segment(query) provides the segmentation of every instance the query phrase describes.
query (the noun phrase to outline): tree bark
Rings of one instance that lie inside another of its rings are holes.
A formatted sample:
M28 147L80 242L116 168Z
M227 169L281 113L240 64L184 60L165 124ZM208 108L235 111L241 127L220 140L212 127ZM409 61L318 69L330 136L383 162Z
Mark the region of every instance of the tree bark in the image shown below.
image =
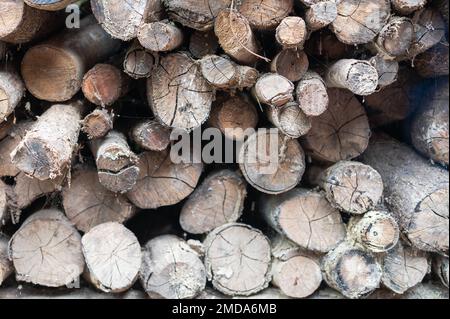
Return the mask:
M103 108L96 109L85 117L82 122L82 126L81 130L86 133L89 139L98 139L103 137L107 135L113 128L114 116L113 112Z
M293 0L243 0L239 8L239 12L248 19L251 27L260 30L274 30L281 22L285 18L290 14L293 9L294 4Z
M156 52L151 52L145 49L137 42L136 40L129 48L125 56L123 66L124 72L133 79L137 79L146 78L150 77L153 70L159 63L159 56Z
M182 29L178 28L174 23L167 20L163 21L147 23L144 23L139 26L137 37L141 45L145 48L151 51L156 52L162 52L171 51L181 46L184 40L184 35Z
M303 78L307 71L309 67L309 61L307 55L302 51L297 50L293 49L286 49L279 52L271 62L271 71L285 77L292 82L296 82Z
M294 100L294 96L293 96L295 88L294 84L286 78L278 74L272 73L266 73L259 78L256 83L252 91L253 95L258 102L264 104L269 105L275 107L279 107L285 105L286 103Z
M271 123L281 131L281 133L291 138L298 138L305 135L310 131L311 127L311 119L307 116L304 113L296 102L289 102L283 106L279 107L274 107L270 106L266 108L266 113L267 117Z
M324 28L331 24L338 16L337 5L335 0L326 0L324 1L320 1L311 5L306 11L305 18L306 24L309 30L314 31Z
M307 31L305 21L301 17L291 16L292 17L287 17L282 20L276 29L275 37L278 43L285 49L291 49L300 50L302 49L307 37Z
M297 101L301 110L308 116L319 116L325 112L328 108L329 100L327 89L324 81L321 76L313 71L307 71L301 79L297 85L296 89L296 93Z
M169 146L171 142L170 136L172 131L158 122L153 120L146 120L141 122L140 122L133 126L130 133L131 138L138 147L144 150L151 151L162 151L166 150Z
M31 7L33 7L42 10L51 11L55 11L63 9L69 5L73 3L77 2L77 0L44 0L46 1L38 0L25 0L25 3Z

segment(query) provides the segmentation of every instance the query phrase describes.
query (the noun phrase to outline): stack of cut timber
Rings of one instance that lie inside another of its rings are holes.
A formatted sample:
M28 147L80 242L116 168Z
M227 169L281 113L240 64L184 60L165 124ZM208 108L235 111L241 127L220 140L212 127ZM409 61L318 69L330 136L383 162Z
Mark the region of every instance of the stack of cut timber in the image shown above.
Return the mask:
M243 299L448 298L449 272L449 89L448 0L133 0L0 0L0 298L90 298ZM82 6L82 10L64 10L69 6ZM73 15L81 14L79 26Z

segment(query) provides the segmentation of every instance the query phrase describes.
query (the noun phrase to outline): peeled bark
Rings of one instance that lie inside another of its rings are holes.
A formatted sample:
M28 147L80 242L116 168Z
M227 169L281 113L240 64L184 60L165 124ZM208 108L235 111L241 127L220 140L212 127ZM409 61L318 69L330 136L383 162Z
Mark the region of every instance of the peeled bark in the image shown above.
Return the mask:
M219 46L218 40L213 30L202 32L197 30L192 33L189 42L189 51L195 58L200 59L208 55L212 55L217 53Z
M12 72L4 71L0 69L0 122L6 121L7 117L12 113L21 100L25 92L25 88L23 82L19 76Z
M144 23L139 26L137 37L141 45L145 48L151 51L156 52L160 52L171 51L179 47L183 42L184 38L183 31L179 28L173 23L166 20L166 21L153 22L149 23Z
M9 238L1 233L0 234L0 288L2 284L14 271L13 265L11 261L9 260L8 255L8 244Z
M273 30L280 24L282 20L290 14L293 9L294 0L242 0L239 8L239 12L246 17L253 28L261 30Z
M292 17L287 17L282 20L276 29L276 33L275 36L278 43L285 49L302 49L307 37L307 31L305 21L300 17L294 16L290 16Z
M171 133L170 129L162 125L158 122L153 120L146 120L136 124L131 130L130 135L135 144L144 150L153 151L162 151L168 148L171 141L170 137Z
M433 271L439 278L444 286L448 288L449 286L449 259L450 258L437 255L437 256L434 257L433 264Z
M51 11L55 11L63 9L72 3L74 3L78 1L76 0L43 0L45 1L39 0L25 0L25 3L31 7L38 8L36 9Z
M421 76L427 78L433 78L441 76L449 75L449 42L441 42L434 46L430 49L419 55L414 59L414 63L415 71Z
M208 279L212 281L214 288L227 295L234 296L247 296L258 293L268 287L271 277L270 271L271 257L271 252L270 243L266 236L258 230L244 224L233 223L222 226L209 233L204 242L205 252L205 266L207 273Z
M159 56L157 53L151 52L145 49L136 41L130 47L127 51L124 59L123 68L125 73L129 76L134 79L147 78L151 76L151 73L158 64L159 62Z
M286 104L294 99L293 95L295 88L294 84L286 78L278 74L274 73L268 73L261 76L256 83L252 91L253 95L258 102L264 104L269 105L275 107L279 107Z
M294 49L286 49L278 53L272 61L271 66L271 71L285 77L292 82L296 82L303 78L307 71L309 67L309 61L307 55L303 51L299 51Z
M396 61L385 60L382 55L378 54L370 59L369 58L369 63L377 70L378 76L378 88L380 89L392 84L398 80L399 63Z
M85 117L82 122L82 126L81 130L86 133L89 139L98 139L103 137L109 133L113 128L114 116L113 112L103 108L98 108L100 109L96 109Z
M296 91L296 95L297 101L301 110L308 116L318 116L324 113L328 109L329 99L327 89L323 79L320 75L312 71L307 71L297 85Z
M296 102L289 102L283 106L279 107L272 107L270 106L266 108L266 114L270 122L276 126L281 132L283 134L291 138L298 138L305 135L310 131L311 127L311 119L307 116L304 113Z
M427 2L427 0L391 0L392 5L395 10L399 13L403 15L408 15L419 9L423 8Z
M324 28L329 25L337 18L338 14L337 9L337 5L335 0L326 0L324 1L319 1L311 5L306 11L305 20L307 26L309 30L314 31Z

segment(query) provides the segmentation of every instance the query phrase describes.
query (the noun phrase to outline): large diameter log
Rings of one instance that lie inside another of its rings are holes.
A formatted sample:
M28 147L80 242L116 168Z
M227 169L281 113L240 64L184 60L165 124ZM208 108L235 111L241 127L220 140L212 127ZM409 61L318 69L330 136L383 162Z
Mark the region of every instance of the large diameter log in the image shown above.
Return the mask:
M140 122L133 126L131 130L130 135L135 144L144 150L153 151L162 151L168 148L171 141L170 137L171 133L170 129L162 125L158 122L153 120L146 120Z
M123 225L115 222L109 222L97 226L93 228L82 237L82 250L85 258L89 280L99 289L105 292L110 292L117 293L125 291L132 287L138 276L142 261L141 247L135 235Z
M275 195L265 196L261 198L261 209L265 220L276 232L288 238L304 249L311 250L324 253L329 251L345 238L345 226L342 221L339 211L333 208L326 199L324 195L318 192L297 188L281 195Z
M59 287L70 284L78 279L84 268L84 261L81 246L81 237L74 227L70 223L61 211L54 209L42 210L34 214L26 220L10 241L10 257L14 265L17 280L50 287Z
M214 173L208 176L189 198L182 208L180 216L180 223L182 228L187 232L193 234L203 234L225 224L235 222L241 217L244 207L244 201L247 194L246 188L246 184L242 177L233 171L226 169Z
M83 232L87 232L92 228L100 224L108 222L116 222L123 223L134 215L135 211L135 207L129 203L123 195L116 194L103 187L98 180L97 170L91 168L78 168L73 172L70 185L65 186L62 192L63 204L64 210L71 223L75 225L77 229Z
M43 43L32 47L26 53L23 59L21 68L23 79L28 90L36 97L43 100L54 102L60 102L69 100L80 90L84 74L96 63L108 57L116 52L120 47L120 41L114 40L98 25L93 17L91 16L82 19L80 28L76 29L67 30Z
M127 193L127 196L133 204L142 209L155 209L160 207L173 205L178 203L190 195L196 187L203 169L203 164L194 162L188 163L173 163L170 157L170 150L159 152L155 152L151 151L140 154L138 163L139 175L137 182L133 189Z
M379 172L382 177L385 188L385 200L387 205L399 221L399 225L403 233L411 244L419 249L448 255L449 243L448 197L449 191L449 179L448 172L441 168L433 166L427 161L407 146L386 136L377 136L372 140L371 144L362 157L363 162L371 166Z
M293 9L294 1L290 0L243 0L239 8L239 12L247 18L252 27L261 30L273 30L280 24L282 20L290 14Z
M306 24L309 30L314 31L324 28L329 25L337 18L338 14L337 8L337 4L335 0L326 0L324 1L319 1L315 3L311 4L307 10L306 9L305 18Z
M323 162L334 163L343 160L349 160L357 157L362 154L367 147L371 135L371 131L366 112L361 104L352 93L338 89L328 89L329 102L329 106L326 112L319 116L312 118L312 128L307 135L303 137L303 145L308 153L316 159Z
M305 135L310 131L311 127L311 121L309 117L304 113L296 102L290 102L280 107L274 107L270 106L266 108L266 113L268 118L271 123L275 125L281 132L283 134L291 138L298 138Z
M300 17L295 16L291 16L283 19L277 27L275 36L278 43L285 49L302 49L307 37L307 31L305 21Z
M139 173L139 169L136 164L138 160L137 156L131 149L124 134L116 131L110 131L104 138L91 141L90 146L95 159L100 183L109 190L116 193L125 193L133 188L136 183Z
M146 78L150 77L151 73L156 65L158 65L159 61L159 54L149 51L144 48L136 41L130 46L125 55L123 66L124 72L129 76L134 79Z
M70 4L77 2L77 0L25 0L25 3L31 7L38 8L36 9L51 11L55 11L63 9L69 5Z
M166 21L153 22L149 23L144 23L139 26L137 37L141 45L145 48L151 51L156 52L160 52L171 51L177 48L182 45L184 38L183 31L179 28L172 22Z
M248 296L259 292L268 287L271 277L270 269L271 259L271 250L270 243L266 236L258 230L244 224L230 223L222 226L209 233L204 242L205 252L205 266L209 280L211 280L214 288L227 295L234 296Z
M280 194L288 191L294 188L301 180L305 170L305 154L299 143L295 139L291 139L275 130L260 129L248 138L239 151L239 166L244 176L250 185L262 192L269 194Z
M89 139L96 139L104 137L105 135L113 129L114 115L111 111L106 110L108 109L101 108L96 109L85 117L82 122L82 126L81 130L87 135Z
M81 127L80 123L84 106L78 102L73 102L72 104L58 105L53 106L43 113L32 127L26 134L17 147L12 151L11 156L12 162L22 171L32 176L41 180L54 179L64 174L70 167L72 158L77 145L78 138Z
M364 0L360 1L352 0L344 0L337 3L337 11L338 15L331 25L331 28L341 42L348 44L362 44L367 43L373 40L387 22L390 15L391 8L389 0Z
M444 286L448 288L449 286L449 259L450 258L437 255L434 258L432 267L434 274L438 276Z
M396 11L403 15L408 15L419 9L423 8L426 4L428 0L391 0L392 5L395 11Z
M427 283L422 283L417 285L411 289L406 292L405 293L402 298L405 299L430 299L428 300L444 299L449 300L449 290L441 285L433 282L429 282Z
M289 80L283 76L275 73L268 73L261 76L257 81L255 85L252 90L253 95L258 102L264 104L276 107L279 107L286 104L294 99L293 95L295 88L294 84Z
M163 235L150 240L143 248L143 261L140 273L140 280L144 289L151 298L178 299L193 299L205 289L206 281L206 273L205 268L197 253L183 240L173 235Z
M448 120L449 116L449 87L448 80L441 80L427 92L423 100L423 104L414 118L411 127L411 136L414 147L425 156L438 163L449 166L449 124Z
M271 71L285 77L292 82L296 82L303 78L307 71L309 67L309 61L307 55L302 51L294 49L284 49L277 54L271 63Z
M185 53L174 53L166 56L161 59L160 64L155 70L147 82L147 95L150 106L154 114L161 123L170 127L186 130L192 130L200 126L208 119L212 102L214 98L214 93L212 88L202 75L198 64Z
M298 83L296 89L296 98L300 108L307 116L318 116L322 114L328 109L329 99L326 86L324 81L320 75L315 72L311 71L307 71Z
M373 45L377 51L387 59L392 59L407 54L413 42L415 36L414 29L414 25L410 18L394 16L389 19L387 24L382 28Z
M441 42L434 46L430 49L419 55L415 57L414 62L414 66L417 73L422 77L429 78L433 78L441 76L449 75L449 43L441 41Z
M348 298L360 298L372 292L379 287L382 275L382 270L375 257L370 253L364 250L354 247L346 242L342 242L338 247L331 251L322 259L321 264L324 278L328 285L341 293Z
M1 233L0 234L0 288L2 284L14 271L13 265L8 256L8 246L9 238Z
M23 83L20 77L14 73L2 70L0 70L0 122L6 120L9 115L14 112L15 109L21 100L25 92L25 88Z

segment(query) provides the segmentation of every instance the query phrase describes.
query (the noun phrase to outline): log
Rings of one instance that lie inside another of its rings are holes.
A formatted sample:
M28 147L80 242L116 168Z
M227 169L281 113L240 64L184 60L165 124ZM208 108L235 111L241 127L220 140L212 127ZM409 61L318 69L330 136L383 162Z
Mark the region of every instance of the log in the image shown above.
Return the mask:
M184 35L182 29L178 28L174 23L167 20L159 21L160 22L143 23L139 26L138 30L137 37L141 45L148 50L155 52L160 52L171 51L177 48L182 45L184 39Z
M279 107L274 107L270 106L266 108L266 114L270 122L281 131L281 133L291 138L298 138L305 135L310 131L311 127L311 119L302 111L297 102L289 102L283 106Z
M305 21L300 17L294 16L290 16L292 17L287 17L282 20L276 29L275 37L277 42L285 49L302 49L307 37L307 31Z
M0 141L7 137L15 125L16 118L15 118L14 114L12 114L8 117L7 117L5 121L0 122Z
M211 105L214 98L214 93L212 88L202 75L198 64L185 53L172 53L162 58L160 63L147 82L147 96L150 107L157 119L164 125L175 128L189 131L201 126L206 121L209 116Z
M314 31L324 28L331 24L338 16L337 5L335 0L324 0L326 1L321 1L314 3L306 10L305 17L306 24L309 30Z
M286 103L294 100L293 94L295 89L295 87L293 83L285 77L275 73L266 73L259 78L256 83L252 90L252 93L256 100L260 103L268 105L275 107L279 107L286 104Z
M249 22L252 27L259 30L273 30L280 24L282 20L290 14L293 10L294 0L242 0L239 8L239 12L248 19Z
M9 115L12 114L24 95L25 91L24 85L20 77L13 72L4 71L0 69L0 122L6 121Z
M235 10L222 10L217 16L214 23L214 30L220 45L225 52L227 54L234 59L242 64L249 65L256 63L259 58L258 54L260 50L260 47L254 35L247 18Z
M140 280L144 289L151 298L158 299L193 299L205 289L206 281L206 273L204 265L197 254L184 240L172 235L163 235L150 240L143 248L143 261L140 273Z
M270 243L266 236L260 231L245 224L231 223L217 228L208 234L204 242L205 252L205 266L207 273L208 279L212 281L214 288L223 293L230 296L247 296L255 294L267 288L271 279L270 267L271 263L271 250Z
M352 45L363 44L371 42L386 24L391 13L390 2L389 0L364 0L360 1L350 0L344 0L337 3L337 18L331 23L331 28L341 42Z
M340 210L352 214L361 215L377 207L381 202L383 194L383 182L379 173L371 167L358 162L348 161L340 161L325 170L321 175L319 181L321 187L325 192L327 198L333 206Z
M54 105L44 112L26 134L16 148L12 151L11 156L12 163L19 169L29 175L42 180L51 179L55 179L65 174L70 167L72 158L76 149L79 133L81 128L80 121L81 120L84 106L79 102L73 102L70 104L59 104Z
M0 179L0 230L10 219L10 196L11 188L2 181ZM0 273L0 275L0 286L1 284L1 279L2 277ZM0 235L1 236L1 232ZM1 241L1 237L0 238Z
M396 11L402 15L408 15L422 8L426 5L427 1L428 0L391 0L392 5L395 11Z
M136 210L134 206L130 204L124 196L112 192L103 187L98 180L97 172L95 169L87 167L78 167L72 174L72 179L70 185L65 186L62 192L63 204L64 210L71 223L79 230L86 233L92 228L100 224L108 222L116 222L123 223L133 216Z
M81 130L87 135L89 139L98 139L103 137L107 135L113 128L114 116L113 112L103 108L97 108L83 119L82 124Z
M189 51L195 58L200 59L208 55L212 55L217 53L219 46L218 40L213 30L211 30L204 32L196 30L190 35L189 46Z
M25 0L25 3L31 7L38 8L36 9L51 11L55 11L63 9L69 5L78 1L79 0L29 0Z
M169 146L171 142L171 130L158 122L153 120L146 120L138 123L132 127L130 134L131 138L138 147L144 150L151 151L162 151L166 150Z
M270 300L274 300L293 299L285 295L277 288L272 288L270 287L254 295L244 297L242 296L233 297L232 299L247 299Z
M378 89L380 89L390 85L397 81L398 77L399 67L399 63L396 61L392 61L384 59L382 55L378 54L368 60L371 65L377 70L378 76Z
M321 263L324 279L329 286L338 291L346 297L354 299L362 297L369 294L379 287L382 275L382 271L381 267L377 262L374 256L368 252L354 247L347 242L343 243L323 257Z
M367 96L375 92L378 85L378 75L377 71L369 62L361 60L351 59L342 59L330 66L327 71L325 78L326 83L329 88L338 88L347 89L357 95Z
M271 70L273 73L277 73L282 76L293 82L296 82L303 78L307 71L309 67L309 61L307 55L302 51L297 50L293 49L286 49L279 52L271 62Z
M419 249L448 255L449 241L448 201L449 183L449 176L446 170L431 165L423 158L407 146L386 136L379 136L373 138L369 147L362 157L362 161L377 170L382 177L385 188L385 200L388 207L394 214L403 233L411 245Z
M278 233L288 238L301 247L305 249L323 253L327 252L334 248L337 244L345 238L345 226L342 221L339 211L333 208L328 202L323 194L319 192L300 188L296 188L284 194L275 196L271 195L264 195L261 199L260 203L261 211L266 222Z
M370 211L362 216L356 216L351 218L347 227L347 237L355 243L361 245L362 247L375 253L380 253L389 251L397 245L399 238L400 231L397 223L393 216L389 212L378 210L376 211Z
M151 52L145 49L136 41L131 45L127 51L124 59L123 68L125 73L129 76L134 79L148 78L155 67L159 62L159 56L157 53Z
M8 246L9 238L5 235L1 233L0 234L0 286L1 288L3 282L13 273L14 273L14 269L11 261L9 260L8 255Z
M423 53L418 55L414 60L415 71L422 77L427 78L433 78L441 76L449 75L449 46L448 42L442 42L442 41Z
M137 280L142 261L141 247L135 235L123 225L116 222L110 222L98 225L89 230L81 239L83 253L87 268L87 276L92 284L100 290L106 292L118 293L123 292L131 288L136 280Z
M390 251L381 260L383 272L382 281L383 286L398 294L404 294L409 289L422 282L425 276L429 271L429 263L427 254L421 251L416 250L410 247L405 246L400 242L395 248Z
M447 0L434 0L432 3L433 7L434 5L442 15L448 27L449 21L449 1Z
M116 52L120 47L120 41L114 40L98 25L93 17L89 16L81 20L80 28L67 30L52 38L42 43L32 47L27 51L23 59L21 68L23 79L28 90L33 95L39 99L52 102L61 102L69 100L80 90L84 74L96 63L108 57Z
M235 172L227 169L211 173L194 192L184 204L180 216L180 224L183 230L191 234L202 234L207 233L225 224L235 222L241 217L244 207L244 201L247 195L246 184L243 178Z
M449 290L435 283L429 282L431 283L422 283L409 290L403 295L403 299L428 299L432 300L441 299L449 299Z
M436 255L433 260L433 271L439 278L444 286L448 288L449 286L449 258L437 255Z
M329 102L329 106L326 112L319 116L312 119L312 128L307 135L303 137L303 145L308 154L317 160L324 162L333 163L343 160L349 160L357 157L363 153L367 147L371 133L366 112L360 102L350 92L338 89L328 89Z
M448 104L449 102L449 87L448 80L442 80L434 85L426 94L423 99L423 104L413 119L411 129L411 136L414 147L422 154L433 161L448 166L449 164L449 122L448 124L449 112Z
M171 161L170 154L170 150L159 152L148 151L139 155L139 163L138 161L139 174L137 182L133 189L127 193L127 196L132 203L138 207L144 209L155 209L160 207L173 205L178 203L190 195L196 187L203 169L203 164L195 160L191 162L177 164Z
M353 47L344 43L340 42L334 33L327 29L325 29L318 32L313 32L308 40L305 45L305 51L311 56L325 62L325 63L329 64L334 61L342 59L351 57L351 53L353 52Z
M239 152L238 160L241 171L249 184L261 192L269 194L280 194L288 191L294 188L301 180L305 170L305 156L303 150L298 142L283 135L276 130L259 129L257 132L250 136L242 146Z
M327 89L324 81L320 75L313 71L307 71L302 78L298 83L296 89L296 99L298 103L301 110L308 116L318 116L322 114L326 111L328 107L329 99Z
M128 92L129 88L129 79L121 70L110 64L97 64L85 74L82 81L82 91L85 97L92 103L98 106L105 107L112 105Z
M406 17L392 16L387 23L381 30L373 44L375 51L382 55L387 59L394 59L403 55L407 54L413 42L415 35L414 25L411 19Z
M213 289L208 287L207 287L194 299L207 300L226 299L228 299L228 297Z
M169 16L173 21L178 22L187 27L201 31L207 31L212 29L214 25L214 21L217 17L220 11L223 9L229 8L232 3L232 0L217 0L212 2L208 1L187 0L164 0L164 5Z
M83 271L84 265L84 261L81 246L81 237L74 227L70 223L61 211L54 209L49 209L40 211L35 213L25 221L17 232L12 237L9 245L10 257L14 265L17 280L48 287L59 287L70 284L77 280Z
M247 135L247 131L256 129L259 118L257 109L247 96L243 95L236 95L235 97L227 96L217 99L213 105L210 118L208 122L210 126L218 129L223 133L225 137L229 139L243 142Z
M4 139L0 141L0 177L8 177L16 176L20 171L12 161L10 155L10 154L19 144L27 132L32 126L34 122L32 121L26 120L18 123L14 126Z

